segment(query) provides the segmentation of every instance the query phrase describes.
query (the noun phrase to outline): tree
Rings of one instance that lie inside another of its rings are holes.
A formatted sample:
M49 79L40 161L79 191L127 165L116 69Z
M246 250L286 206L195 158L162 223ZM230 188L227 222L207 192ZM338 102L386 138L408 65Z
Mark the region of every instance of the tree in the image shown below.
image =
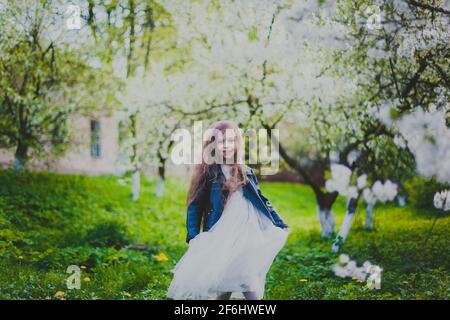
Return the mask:
M449 130L446 121L448 117L449 79L448 66L450 59L448 20L450 13L446 8L443 1L400 1L386 0L382 1L339 1L339 22L352 26L349 35L353 49L336 53L336 62L343 66L343 70L351 70L363 75L359 80L358 86L368 95L367 103L373 105L378 111L380 122L398 135L396 140L415 157L418 173L428 177L436 175L441 182L449 181L450 177L444 173L449 172L447 161L449 146L448 142ZM367 23L373 15L378 16L378 24Z
M335 62L338 67L336 72L350 73L358 75L357 87L364 97L362 105L371 108L381 130L389 133L390 139L381 142L373 152L363 152L358 168L371 174L371 179L387 179L386 175L394 176L399 183L405 178L414 174L412 158L416 158L417 172L428 177L436 175L443 181L448 181L445 172L449 172L447 162L440 159L448 159L450 131L445 126L445 110L448 97L448 72L445 67L449 63L448 30L448 12L439 1L422 2L386 0L382 1L339 1L337 22L351 27L346 35L349 48L335 51ZM365 197L368 204L366 226L371 229L373 204L370 196Z
M107 3L103 1L87 1L87 9L84 15L85 21L93 41L92 49L96 56L101 62L113 68L114 73L127 83L134 78L143 78L149 72L152 60L156 60L169 57L174 48L172 35L174 31L170 24L170 16L165 9L158 1L146 0L129 0L124 2L112 1ZM130 152L123 153L129 158L127 169L131 170L133 183L132 184L133 200L136 201L139 197L139 190L142 164L140 155L146 150L140 150L139 125L144 120L140 118L143 113L139 107L123 104L120 109L122 129L129 138L122 141L129 145L120 147Z
M334 231L334 220L331 208L338 194L323 191L325 173L328 167L330 149L335 148L339 137L338 131L355 118L340 123L330 120L338 113L333 104L339 95L345 95L348 90L331 77L319 74L320 70L314 70L310 65L317 65L320 60L320 48L307 41L298 41L298 31L309 27L299 23L304 20L298 14L309 5L318 10L317 1L298 7L282 2L268 2L263 6L251 1L245 3L233 4L212 3L204 1L196 4L195 10L187 11L175 6L168 11L174 10L175 22L183 28L183 43L191 49L194 65L200 66L194 71L213 75L209 77L222 88L222 92L217 92L209 82L206 88L213 103L209 102L210 107L203 108L205 115L226 105L231 108L229 116L235 109L241 126L245 128L262 126L270 132L284 120L286 114L290 120L298 121L316 135L309 135L308 145L303 146L304 150L310 149L315 156L305 163L290 155L283 141L278 141L281 156L314 190L318 203L318 210L324 236L330 237ZM309 171L311 165L321 170L323 176L313 177ZM308 31L321 29L313 22ZM339 119L347 119L340 110ZM329 123L319 120L325 117ZM336 90L328 89L335 84ZM181 110L186 114L193 112ZM245 16L245 22L239 18Z
M51 28L53 22L52 18L55 8L53 2L45 2L43 6L35 6L24 1L20 1L3 6L0 11L0 19L2 32L0 36L0 112L0 146L15 149L15 167L22 167L29 161L32 152L41 153L50 149L62 153L67 145L70 135L67 122L71 115L79 114L109 105L113 99L107 90L114 87L114 79L107 78L104 71L93 67L86 62L79 52L70 49L64 39L56 36Z

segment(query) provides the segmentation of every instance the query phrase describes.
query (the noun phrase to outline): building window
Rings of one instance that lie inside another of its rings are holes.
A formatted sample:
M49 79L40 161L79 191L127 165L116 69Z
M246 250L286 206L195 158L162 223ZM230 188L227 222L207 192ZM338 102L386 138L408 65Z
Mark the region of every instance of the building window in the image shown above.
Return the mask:
M97 159L101 158L101 147L100 122L96 120L91 120L90 126L91 130L91 135L90 133L91 139L91 154L92 158Z

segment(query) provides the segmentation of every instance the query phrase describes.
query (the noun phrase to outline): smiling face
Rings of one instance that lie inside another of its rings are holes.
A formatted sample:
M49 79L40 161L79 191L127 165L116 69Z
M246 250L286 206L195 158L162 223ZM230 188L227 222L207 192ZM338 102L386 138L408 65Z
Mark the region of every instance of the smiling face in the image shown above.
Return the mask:
M202 148L202 163L198 164L195 168L188 194L187 201L189 205L196 197L198 193L215 164L227 164L231 165L231 177L224 183L224 187L230 191L227 201L232 193L241 186L247 184L248 180L245 169L243 142L243 136L238 126L233 122L226 120L221 120L210 126L205 134L205 138Z
M217 136L216 148L220 156L222 156L223 162L225 164L233 164L235 161L235 155L237 151L237 138L235 130L231 129L227 129L223 132L221 131Z

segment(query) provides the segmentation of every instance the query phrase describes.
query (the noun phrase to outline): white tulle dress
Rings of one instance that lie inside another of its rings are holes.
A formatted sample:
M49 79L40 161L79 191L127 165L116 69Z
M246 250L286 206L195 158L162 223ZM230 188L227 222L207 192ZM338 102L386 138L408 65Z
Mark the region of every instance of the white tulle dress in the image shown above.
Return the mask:
M174 276L169 288L167 296L173 299L192 299L199 300L214 299L223 292L243 292L254 291L259 297L263 298L266 275L275 257L284 245L288 235L288 231L275 226L267 216L257 210L243 195L242 187L232 194L224 209L220 218L209 231L200 233L189 242L189 248L173 269ZM222 165L222 170L228 179L230 173L230 166Z

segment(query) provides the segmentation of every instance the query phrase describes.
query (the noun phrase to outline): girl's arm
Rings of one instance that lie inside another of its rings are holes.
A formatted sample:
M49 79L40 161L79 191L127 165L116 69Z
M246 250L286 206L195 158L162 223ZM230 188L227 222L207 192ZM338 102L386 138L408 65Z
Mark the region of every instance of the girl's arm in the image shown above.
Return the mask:
M269 210L277 226L281 227L282 228L288 228L288 226L284 221L278 214L274 208L272 206L267 198L263 195L259 185L259 183L255 173L254 172L251 168L252 176L257 187L257 190L261 198L265 203Z
M203 208L206 204L208 192L207 184L206 182L196 195L192 202L188 205L186 221L187 233L186 241L188 244L190 240L200 233L200 228L203 212Z

